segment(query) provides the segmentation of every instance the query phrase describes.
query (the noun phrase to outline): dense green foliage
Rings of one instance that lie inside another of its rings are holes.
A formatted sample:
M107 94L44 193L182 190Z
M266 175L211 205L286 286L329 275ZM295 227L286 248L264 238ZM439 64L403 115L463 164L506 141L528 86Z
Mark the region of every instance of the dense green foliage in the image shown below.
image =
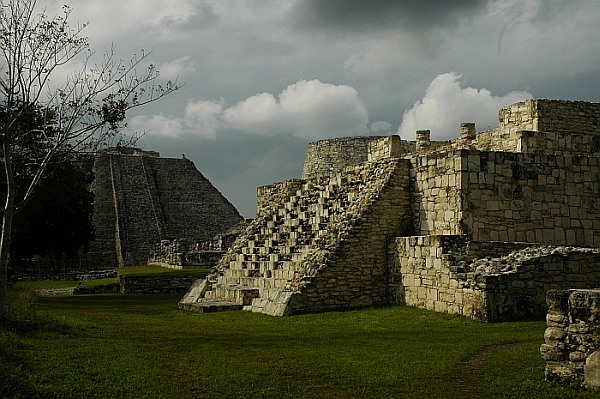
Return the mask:
M93 177L83 172L72 155L68 155L68 146L48 157L47 153L51 150L48 138L57 135L55 112L33 104L22 104L17 109L7 110L0 105L0 120L15 119L11 126L14 136L11 148L12 154L12 166L15 170L13 182L16 196L27 199L16 205L12 231L11 264L13 268L25 267L25 260L37 256L47 257L52 260L54 272L60 272L62 258L76 256L80 250L86 251L93 236L92 214L94 195L87 189ZM27 195L32 182L36 177L36 169L42 162L47 162L45 176L35 185L36 189ZM7 177L4 172L0 177L0 195L4 198L7 194ZM4 133L0 125L0 137L4 137Z
M76 256L80 250L87 252L94 230L92 222L93 204L94 196L88 189L92 177L85 174L74 162L64 159L51 164L51 170L31 197L26 207L16 215L14 222L13 237L13 244L11 248L11 257L15 260L19 260L37 255L48 257L52 260L53 270L56 274L62 271L62 258Z
M460 318L407 307L395 307L278 318L244 312L198 314L177 310L178 295L134 296L110 295L49 297L35 299L25 290L11 290L21 297L8 303L20 303L23 309L11 309L10 321L0 335L0 396L9 398L42 397L53 398L80 397L125 398L385 398L395 397L418 398L595 398L600 397L600 393L544 383L543 362L538 352L545 326L543 322L483 324ZM489 357L476 373L472 386L465 387L461 373L470 358L487 348L508 343Z

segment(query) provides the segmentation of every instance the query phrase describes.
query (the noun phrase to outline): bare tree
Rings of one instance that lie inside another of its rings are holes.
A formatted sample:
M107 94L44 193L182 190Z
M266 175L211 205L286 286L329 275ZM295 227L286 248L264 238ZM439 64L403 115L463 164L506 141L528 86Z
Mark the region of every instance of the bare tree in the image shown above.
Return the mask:
M83 150L92 150L128 139L121 133L128 110L157 100L180 88L176 83L167 82L163 85L157 83L158 72L153 65L146 65L148 54L143 51L127 61L117 58L113 48L96 62L97 55L90 50L87 37L81 36L86 24L71 27L68 21L71 9L65 5L61 14L48 18L45 9L38 13L36 0L0 0L0 131L0 155L7 189L4 204L0 243L0 319L3 319L6 297L9 253L11 242L13 216L23 207L46 173L49 161L60 154ZM19 150L18 143L27 140L27 135L41 137L44 144L44 151L37 157L27 160L27 168L30 174L27 188L17 191L15 181L21 165L13 162ZM30 112L34 106L53 116L41 128L23 129L22 118ZM60 67L80 61L83 65L77 72L65 75Z

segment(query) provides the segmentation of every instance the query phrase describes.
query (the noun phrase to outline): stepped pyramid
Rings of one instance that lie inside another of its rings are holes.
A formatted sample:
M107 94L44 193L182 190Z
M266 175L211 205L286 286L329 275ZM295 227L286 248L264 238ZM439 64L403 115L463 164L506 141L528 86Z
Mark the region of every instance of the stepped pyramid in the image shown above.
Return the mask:
M95 174L91 189L95 195L93 221L95 228L95 239L91 244L89 255L95 264L105 267L117 267L127 265L142 265L147 263L149 255L156 243L162 240L185 239L195 241L208 240L240 223L243 219L234 207L196 168L193 162L185 158L161 158L157 152L128 148L111 149L87 156L83 162L84 168Z
M180 303L181 308L205 312L227 309L241 309L281 316L287 314L359 307L389 303L389 277L386 266L387 238L407 234L412 228L409 215L409 161L396 158L350 166L330 175L291 180L259 188L257 216L232 246L213 271L206 279L196 282Z

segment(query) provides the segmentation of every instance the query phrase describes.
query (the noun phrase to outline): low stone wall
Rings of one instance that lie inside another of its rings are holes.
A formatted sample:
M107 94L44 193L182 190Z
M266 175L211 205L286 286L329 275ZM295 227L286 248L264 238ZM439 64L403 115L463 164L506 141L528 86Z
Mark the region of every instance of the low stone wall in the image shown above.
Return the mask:
M114 284L109 284L92 287L74 287L71 294L78 295L102 294L113 293L119 293L121 288L119 283L112 283Z
M501 257L520 247L514 243L492 243L470 242L465 236L437 235L435 236L417 236L396 238L391 242L389 256L390 262L390 282L393 302L452 314L457 314L478 320L490 321L487 298L484 286L480 286L481 277L476 277L469 266L484 256Z
M600 287L600 250L587 248L538 246L530 247L530 243L470 242L463 236L418 236L396 238L391 247L390 257L393 261L391 277L391 283L395 293L395 302L442 312L462 315L473 319L492 322L522 319L542 318L546 311L546 291L553 289L563 289Z
M150 294L173 293L183 293L187 292L194 282L203 276L196 274L189 275L184 274L180 275L131 276L120 276L121 294Z
M54 281L65 281L69 280L78 281L83 281L117 277L117 270L113 269L108 270L71 272L58 274L40 274L33 272L30 274L18 274L11 276L11 280L16 281L33 281L37 280L39 281L43 280Z
M600 387L600 326L600 288L591 290L567 290L563 291L553 290L549 291L547 295L548 312L547 317L547 328L544 335L545 342L540 349L541 354L546 362L545 377L547 381L571 382L582 383L590 387Z

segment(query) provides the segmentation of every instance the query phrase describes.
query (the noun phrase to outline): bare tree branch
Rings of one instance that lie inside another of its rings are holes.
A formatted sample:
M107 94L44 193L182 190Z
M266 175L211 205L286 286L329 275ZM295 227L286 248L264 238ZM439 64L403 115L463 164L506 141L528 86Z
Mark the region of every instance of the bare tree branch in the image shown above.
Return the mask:
M159 74L154 65L148 62L149 52L142 51L127 60L120 59L112 48L95 63L97 55L89 49L88 38L82 35L87 24L79 24L72 28L68 20L72 10L66 5L59 14L49 18L45 9L37 13L37 0L0 0L0 155L7 192L2 212L3 220L0 241L0 318L4 309L8 252L10 247L13 215L23 207L47 172L48 165L57 155L82 150L93 151L116 141L132 142L136 137L126 138L122 132L128 111L158 100L181 88L176 82L157 83ZM22 151L21 144L31 137L42 140L41 153L21 164L15 163L14 157ZM39 128L22 130L23 118L35 109L48 116ZM60 75L61 67L81 59L82 67L66 77ZM15 178L27 174L28 187L17 193Z

